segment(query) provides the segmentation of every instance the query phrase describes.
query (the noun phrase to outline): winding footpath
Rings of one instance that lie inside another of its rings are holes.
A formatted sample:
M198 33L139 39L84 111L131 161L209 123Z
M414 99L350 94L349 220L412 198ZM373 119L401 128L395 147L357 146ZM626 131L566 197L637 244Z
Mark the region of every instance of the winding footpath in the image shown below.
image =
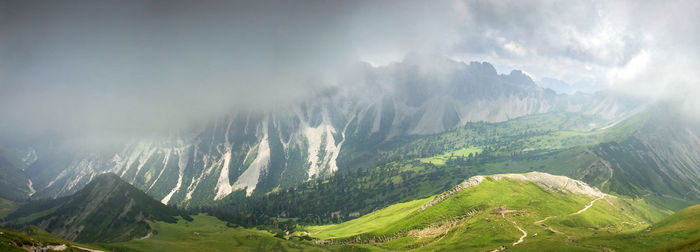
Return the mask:
M527 237L527 232L517 225L517 223L513 221L510 221L519 231L523 233L523 236L520 237L519 240L513 243L512 246L515 246L523 242L525 237Z
M552 218L559 217L561 216L549 216L541 220L535 221L533 224L540 226L542 226L546 229L551 231L554 233L558 233L563 234L563 233L542 223ZM588 210L597 201L605 198L605 195L603 195L594 199L590 202L582 209L576 212L570 214L567 216L573 216L578 215ZM518 240L511 245L514 246L521 244L527 236L527 232L517 225L517 223L511 220L509 220L523 235ZM504 245L492 251L501 251L507 248Z
M100 250L87 248L74 245L71 245L71 247L77 248L85 251L94 252L104 252L106 251Z
M517 225L518 224L514 221L506 219L504 215L502 215L504 219L505 219L511 222L519 231L523 233L523 234L519 239L519 240L513 243L512 246L515 246L523 242L525 240L523 239L527 237L527 232ZM492 252L498 252L507 249L507 247L505 246L501 246L491 251Z
M564 234L564 233L553 228L543 223L544 222L551 218L556 217L558 216L549 216L541 220L535 221L533 224L544 227L546 229L554 233Z
M587 210L597 201L604 198L606 196L604 195L593 200L582 209L576 212L569 215L570 216L574 216L582 213Z

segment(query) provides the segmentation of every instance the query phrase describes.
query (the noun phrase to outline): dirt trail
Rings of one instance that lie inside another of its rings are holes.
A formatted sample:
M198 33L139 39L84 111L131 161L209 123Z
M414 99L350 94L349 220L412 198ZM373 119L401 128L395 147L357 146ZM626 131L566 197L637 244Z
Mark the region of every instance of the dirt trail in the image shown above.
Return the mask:
M564 234L564 233L553 228L543 223L544 222L551 218L557 217L559 216L549 216L541 220L535 221L533 224L541 226L550 231L554 233Z
M513 224L519 231L523 233L523 234L518 240L512 244L512 246L516 246L524 241L524 240L527 236L528 233L519 226L515 221L509 220L504 216L506 215L500 215L506 220L507 220ZM508 248L504 245L503 245L491 251L492 252L496 252L501 251L506 249Z
M106 251L93 249L77 246L75 245L72 245L70 246L76 248L90 252L104 252Z
M534 224L539 225L543 224L541 223L545 221L546 221L551 218L555 217L557 216L549 216L541 220L535 221Z
M535 221L533 224L541 226L550 231L554 233L557 233L567 235L562 232L555 229L543 223L546 221L552 218L559 217L561 216L549 216L541 220ZM605 198L605 195L602 196L595 199L594 199L589 203L582 209L574 213L569 214L568 216L574 216L582 213L589 209L597 201Z
M520 237L518 241L513 243L512 246L515 246L523 242L525 237L527 237L527 232L517 225L517 223L513 221L510 221L517 229L523 233L523 236Z
M606 196L604 195L602 196L597 198L593 200L582 209L576 212L569 215L570 216L572 216L580 214L587 210L597 201L604 198Z

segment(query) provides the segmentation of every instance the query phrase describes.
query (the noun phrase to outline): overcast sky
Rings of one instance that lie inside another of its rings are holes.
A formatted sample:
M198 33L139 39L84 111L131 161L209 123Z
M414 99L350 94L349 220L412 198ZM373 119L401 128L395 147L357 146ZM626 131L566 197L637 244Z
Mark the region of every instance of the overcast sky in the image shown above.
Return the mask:
M688 112L700 111L700 73L700 1L341 1L266 1L260 4L229 1L0 1L0 127L40 130L50 128L83 131L97 128L120 132L160 127L199 120L243 106L254 107L303 99L311 92L348 84L358 61L380 66L403 60L407 54L417 53L461 61L489 61L502 72L520 68L535 79L550 78L619 91L652 100L661 99L673 100Z

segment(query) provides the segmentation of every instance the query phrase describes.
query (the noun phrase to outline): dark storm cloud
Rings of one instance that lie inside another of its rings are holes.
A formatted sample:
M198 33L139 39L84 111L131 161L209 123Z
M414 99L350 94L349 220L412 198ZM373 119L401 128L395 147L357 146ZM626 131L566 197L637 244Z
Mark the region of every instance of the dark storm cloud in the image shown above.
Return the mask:
M433 11L447 12L447 2L433 5L428 11L417 3L402 2L400 8L390 2L274 1L256 2L209 1L205 3L188 1L3 1L0 10L0 64L1 112L5 126L83 132L91 130L120 132L145 131L206 120L212 117L241 108L256 108L273 106L302 99L352 79L352 70L363 57L373 58L379 53L416 51L435 46L447 39L441 34L445 27L444 18L433 19Z
M686 102L688 94L698 94L697 71L690 68L698 66L698 1L657 2L615 1L360 1L267 1L263 2L205 1L0 1L0 127L39 131L48 129L79 134L90 132L128 135L195 123L241 108L266 108L307 98L326 89L350 89L363 78L356 68L358 60L378 65L402 60L407 54L418 53L467 61L487 60L506 70L518 67L538 79L551 76L572 83L584 80L599 86L625 91L634 90L641 96L666 97ZM440 71L429 60L425 62L432 71Z

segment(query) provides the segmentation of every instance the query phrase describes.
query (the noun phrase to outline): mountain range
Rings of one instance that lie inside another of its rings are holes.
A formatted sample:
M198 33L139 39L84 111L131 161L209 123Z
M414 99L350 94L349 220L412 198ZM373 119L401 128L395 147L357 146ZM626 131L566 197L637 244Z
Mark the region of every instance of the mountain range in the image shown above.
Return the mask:
M67 139L49 138L23 144L19 156L34 155L25 163L26 190L36 190L35 198L64 196L78 191L99 173L112 172L165 204L196 206L222 199L234 191L245 191L248 196L254 193L263 194L279 188L288 188L313 179L328 177L339 170L378 165L364 161L368 146L384 145L408 138L439 133L473 122L500 122L523 116L557 111L582 113L598 118L600 123L620 118L630 113L638 105L632 101L622 102L611 95L558 95L550 90L540 88L526 75L517 70L506 75L497 73L494 67L487 63L461 63L450 61L443 62L453 71L441 74L421 74L419 65L407 61L380 68L366 67L366 82L354 92L340 90L323 94L297 105L265 111L241 111L212 121L204 126L164 138L140 139L102 149L77 148Z
M77 241L104 250L192 250L202 246L246 250L497 250L597 250L698 249L697 206L700 201L700 123L675 112L669 104L649 103L612 92L562 94L540 87L522 70L500 75L490 63L441 61L443 72L431 72L411 59L381 67L363 66L363 81L355 87L325 90L300 103L267 109L240 109L185 130L122 141L98 147L50 134L26 140L4 136L0 142L0 225L14 231L29 230L28 234L12 234L12 249L28 245L27 240L45 238L69 246ZM53 236L38 237L41 229Z
M63 238L79 242L106 242L125 241L141 237L147 236L151 230L146 221L153 221L176 222L175 216L183 216L187 219L192 219L178 210L164 205L122 180L114 174L102 174L97 176L87 185L83 189L72 195L48 200L31 201L21 206L14 212L5 217L6 221L13 225L32 224Z

